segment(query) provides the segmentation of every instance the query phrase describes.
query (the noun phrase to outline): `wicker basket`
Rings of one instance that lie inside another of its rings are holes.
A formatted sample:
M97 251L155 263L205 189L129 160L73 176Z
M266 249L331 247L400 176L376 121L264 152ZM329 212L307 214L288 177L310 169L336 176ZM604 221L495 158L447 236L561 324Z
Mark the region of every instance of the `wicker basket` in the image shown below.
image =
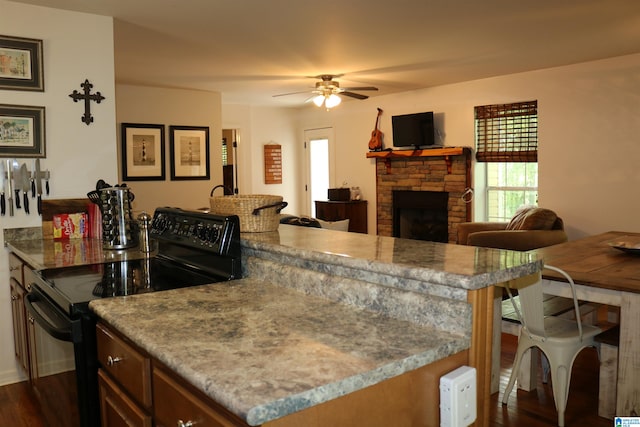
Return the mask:
M279 224L279 214L282 209L287 206L287 202L283 202L283 197L272 195L231 195L227 196L222 196L210 197L210 213L218 215L238 215L240 222L240 232L260 232L277 231Z

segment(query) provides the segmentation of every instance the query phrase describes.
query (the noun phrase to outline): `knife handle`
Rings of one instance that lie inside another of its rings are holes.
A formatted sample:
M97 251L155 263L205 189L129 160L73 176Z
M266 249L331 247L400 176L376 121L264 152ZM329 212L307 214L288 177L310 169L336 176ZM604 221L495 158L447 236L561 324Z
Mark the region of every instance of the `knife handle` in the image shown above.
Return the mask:
M43 214L42 213L42 198L40 194L38 194L37 197L37 210L39 215Z
M36 195L35 180L32 180L31 183L31 192L32 196L31 196L33 199Z
M28 192L23 192L23 196L24 208L26 214L29 214L29 203Z
M49 195L50 191L49 185L49 181L48 180L45 182L46 194Z
M20 198L20 190L15 190L16 199L16 207L17 209L21 209Z
M6 205L5 196L3 192L0 196L0 213L1 215L5 215L6 209Z

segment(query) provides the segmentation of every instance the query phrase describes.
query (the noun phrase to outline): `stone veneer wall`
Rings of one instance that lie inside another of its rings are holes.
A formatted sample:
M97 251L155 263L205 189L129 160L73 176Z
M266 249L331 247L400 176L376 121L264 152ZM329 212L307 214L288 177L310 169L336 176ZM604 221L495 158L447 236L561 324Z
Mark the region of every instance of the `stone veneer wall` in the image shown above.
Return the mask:
M470 220L471 206L461 199L467 188L471 187L470 176L470 149L465 149L462 155L450 156L452 172L448 173L445 156L376 158L377 190L377 234L383 236L393 236L392 190L433 191L443 191L449 193L448 204L448 231L450 243L456 243L457 225Z

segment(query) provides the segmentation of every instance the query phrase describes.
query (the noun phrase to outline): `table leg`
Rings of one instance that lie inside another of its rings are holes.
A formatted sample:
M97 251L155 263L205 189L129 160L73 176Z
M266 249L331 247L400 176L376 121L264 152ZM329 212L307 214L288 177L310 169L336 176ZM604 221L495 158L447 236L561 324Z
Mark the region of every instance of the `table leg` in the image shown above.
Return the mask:
M640 294L623 292L620 310L620 332L617 389L616 416L640 416L640 300Z

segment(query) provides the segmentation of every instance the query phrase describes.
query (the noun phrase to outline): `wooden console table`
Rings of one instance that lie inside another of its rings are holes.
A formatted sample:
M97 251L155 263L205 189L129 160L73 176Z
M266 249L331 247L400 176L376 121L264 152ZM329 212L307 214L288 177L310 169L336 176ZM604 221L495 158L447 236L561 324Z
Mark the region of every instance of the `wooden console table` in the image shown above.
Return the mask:
M367 208L367 201L361 200L355 201L315 201L316 217L325 221L336 221L349 219L349 232L368 233Z

